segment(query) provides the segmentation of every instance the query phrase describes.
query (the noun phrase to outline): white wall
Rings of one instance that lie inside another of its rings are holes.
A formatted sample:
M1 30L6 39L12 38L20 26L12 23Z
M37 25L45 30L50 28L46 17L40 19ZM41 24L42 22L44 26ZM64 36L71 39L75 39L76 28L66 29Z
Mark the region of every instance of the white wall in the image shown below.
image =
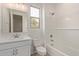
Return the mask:
M1 32L1 6L0 8L0 34Z
M2 19L1 23L2 21L1 27L2 25L1 30L3 32L8 33L9 31L9 12L7 8L2 8Z
M34 39L38 39L39 41L40 42L36 44L41 44L43 41L43 24L42 11L42 4L28 4L29 6L29 11L28 16L29 14L28 23L29 35ZM36 28L36 29L30 27L30 6L34 6L35 7L40 8L40 13L41 11L40 16L40 28Z
M54 43L54 47L65 53L69 55L79 55L79 45L78 47L79 43L79 4L57 4L56 9L56 38Z
M45 4L45 38L47 42L46 44L53 44L55 43L50 41L55 39L56 26L56 23L55 14L53 16L52 13L55 13L55 8L55 4ZM51 33L53 36L53 38L50 38Z
M45 43L47 41L46 45L48 43L53 43L48 39L50 39L50 35L51 33L54 37L53 38L54 40L55 34L56 24L55 15L52 15L53 12L55 12L55 4L27 4L30 6L28 7L32 6L42 9L39 11L42 11L40 15L41 19L40 20L40 28L38 29L34 29L30 28L30 19L28 19L28 25L29 23L28 27L29 31L29 35L34 39L38 39L40 41L36 44L40 44L44 42ZM53 7L53 8L52 9L52 7ZM29 18L30 18L30 17L29 16Z

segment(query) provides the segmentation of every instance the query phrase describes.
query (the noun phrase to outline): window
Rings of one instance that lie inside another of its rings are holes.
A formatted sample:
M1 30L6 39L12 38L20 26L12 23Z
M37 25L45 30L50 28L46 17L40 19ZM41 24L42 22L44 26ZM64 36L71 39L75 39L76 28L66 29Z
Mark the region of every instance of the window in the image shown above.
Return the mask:
M31 28L39 28L40 26L40 9L39 8L31 7L30 8L30 16L31 24Z

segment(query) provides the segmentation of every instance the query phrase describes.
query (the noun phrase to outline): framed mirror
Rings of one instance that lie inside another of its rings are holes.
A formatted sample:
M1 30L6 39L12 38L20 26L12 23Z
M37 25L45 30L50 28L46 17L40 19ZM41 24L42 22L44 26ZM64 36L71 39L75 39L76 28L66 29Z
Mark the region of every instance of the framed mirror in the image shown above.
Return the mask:
M22 28L22 20L23 18L22 17L24 16L20 15L13 14L13 32L22 32L23 31Z
M9 18L10 16L9 23L9 32L24 32L28 29L27 28L27 21L26 17L27 17L25 13L18 11L11 10L10 13ZM25 31L24 31L24 30L25 30Z

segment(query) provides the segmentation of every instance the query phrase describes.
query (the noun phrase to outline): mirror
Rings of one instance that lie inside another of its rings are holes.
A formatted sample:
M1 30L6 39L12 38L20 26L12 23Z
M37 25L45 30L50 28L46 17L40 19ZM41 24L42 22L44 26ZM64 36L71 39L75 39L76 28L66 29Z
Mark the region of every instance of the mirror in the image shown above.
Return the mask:
M22 32L22 16L20 15L13 14L13 32Z
M26 14L22 12L18 11L10 10L9 15L9 32L24 32L25 28L27 31L27 23Z
M2 33L6 33L19 32L27 32L27 20L28 16L27 12L28 10L20 8L20 11L17 7L17 10L15 7L17 6L13 5L15 6L13 9L10 5L11 8L5 7L1 6L3 7L0 7L0 12L1 10L0 15L1 15L0 19L1 23L0 22L1 28L0 26L1 29L0 30ZM18 4L18 6L19 6L19 5ZM24 7L23 6L23 8L24 8ZM14 8L15 8L15 9L14 10ZM27 11L24 11L25 10Z

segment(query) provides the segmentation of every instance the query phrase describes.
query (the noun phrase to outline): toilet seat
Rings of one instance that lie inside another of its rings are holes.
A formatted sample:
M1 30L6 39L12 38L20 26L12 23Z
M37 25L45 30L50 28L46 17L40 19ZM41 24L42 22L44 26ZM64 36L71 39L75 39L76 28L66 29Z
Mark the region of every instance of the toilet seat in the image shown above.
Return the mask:
M46 48L44 47L43 46L44 43L39 40L35 39L37 40L33 40L33 43L36 50L36 53L41 56L47 55L46 54ZM40 44L40 42L41 42L41 43Z
M37 47L36 49L39 55L43 55L42 56L46 55L46 48L42 47Z

